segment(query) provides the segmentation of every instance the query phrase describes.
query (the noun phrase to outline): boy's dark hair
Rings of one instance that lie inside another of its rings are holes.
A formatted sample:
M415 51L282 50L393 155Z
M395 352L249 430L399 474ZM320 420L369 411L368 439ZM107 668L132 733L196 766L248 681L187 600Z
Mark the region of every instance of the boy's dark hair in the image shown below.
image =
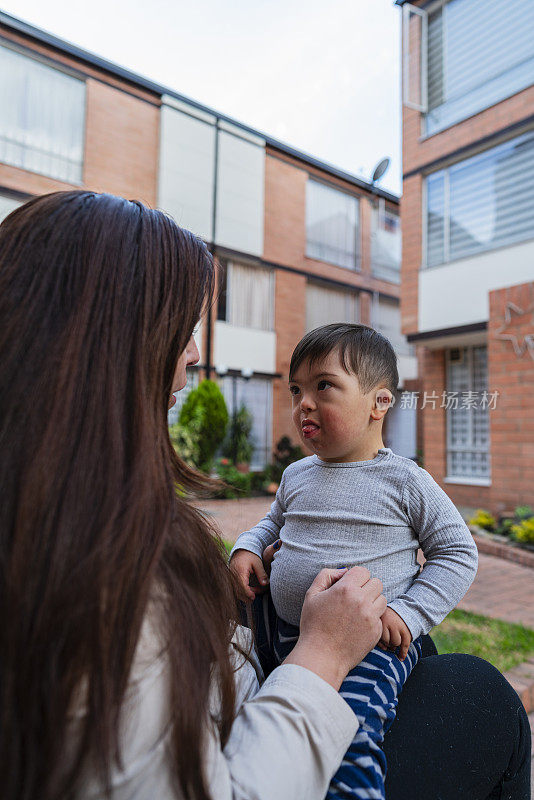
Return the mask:
M295 373L303 362L308 362L310 366L318 363L332 352L337 350L343 367L347 373L353 373L358 379L362 393L366 394L377 386L385 387L395 394L399 382L396 354L389 340L375 329L362 324L334 323L314 329L306 334L297 345L292 355L289 372L289 378L291 382Z

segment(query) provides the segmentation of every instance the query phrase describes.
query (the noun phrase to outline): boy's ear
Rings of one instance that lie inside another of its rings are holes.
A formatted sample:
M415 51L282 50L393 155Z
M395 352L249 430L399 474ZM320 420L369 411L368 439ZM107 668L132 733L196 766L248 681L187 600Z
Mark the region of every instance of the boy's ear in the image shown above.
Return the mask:
M375 395L373 405L371 412L371 416L374 420L378 420L382 419L393 404L394 400L393 396L390 390L384 387L382 387L375 390Z

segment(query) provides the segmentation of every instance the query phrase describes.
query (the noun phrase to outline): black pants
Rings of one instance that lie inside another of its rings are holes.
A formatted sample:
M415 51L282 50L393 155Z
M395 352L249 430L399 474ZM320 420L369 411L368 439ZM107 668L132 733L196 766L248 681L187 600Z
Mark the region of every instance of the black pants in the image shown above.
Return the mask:
M423 657L414 669L399 698L396 720L384 740L384 751L387 759L386 800L530 800L531 737L528 719L520 699L507 681L492 665L474 656L458 654L438 655L430 637L423 637ZM252 619L260 660L267 675L276 665L271 651L272 633L276 616L268 593L257 597L252 606Z

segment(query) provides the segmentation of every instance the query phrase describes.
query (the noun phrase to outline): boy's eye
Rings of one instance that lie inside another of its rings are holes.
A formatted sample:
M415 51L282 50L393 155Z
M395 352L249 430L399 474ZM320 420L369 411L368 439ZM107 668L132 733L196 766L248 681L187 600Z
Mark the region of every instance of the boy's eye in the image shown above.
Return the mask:
M297 395L299 392L300 391L298 386L294 385L293 385L289 387L289 390L292 395Z
M321 380L318 384L318 388L319 390L323 390L327 388L332 385L329 381L325 380Z

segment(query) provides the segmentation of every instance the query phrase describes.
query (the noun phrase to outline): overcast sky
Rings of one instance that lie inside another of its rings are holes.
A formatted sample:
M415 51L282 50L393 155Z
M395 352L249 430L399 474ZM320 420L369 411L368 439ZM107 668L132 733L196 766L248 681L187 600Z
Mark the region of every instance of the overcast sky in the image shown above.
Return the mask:
M380 184L391 191L400 193L400 10L392 0L185 0L37 0L3 0L2 10L194 99L338 167L369 179L376 162L388 155L393 162Z

